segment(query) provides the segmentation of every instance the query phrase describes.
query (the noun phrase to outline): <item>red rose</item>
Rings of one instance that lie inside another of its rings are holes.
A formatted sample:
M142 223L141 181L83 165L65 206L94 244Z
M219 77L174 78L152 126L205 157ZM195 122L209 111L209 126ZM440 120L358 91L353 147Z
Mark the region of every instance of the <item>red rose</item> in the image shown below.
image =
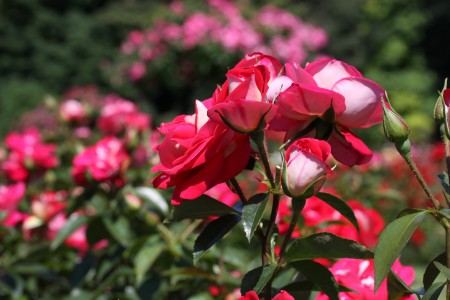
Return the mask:
M204 102L197 101L196 114L189 116L185 115L176 117L171 123L162 124L159 130L166 135L162 143L155 148L159 154L161 163L153 168L153 172L162 171L153 181L153 185L158 188L164 188L175 187L172 200L172 204L179 204L184 199L192 200L198 197L215 185L229 180L241 172L245 167L249 159L251 150L248 136L239 134L220 124L209 120L206 113L208 101Z

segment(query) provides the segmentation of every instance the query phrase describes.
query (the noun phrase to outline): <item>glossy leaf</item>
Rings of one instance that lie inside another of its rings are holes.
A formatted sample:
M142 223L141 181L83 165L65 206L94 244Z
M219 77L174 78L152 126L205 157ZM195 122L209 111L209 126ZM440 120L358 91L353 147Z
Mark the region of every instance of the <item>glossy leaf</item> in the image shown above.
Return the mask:
M388 292L389 300L399 300L408 295L415 293L415 291L413 290L408 286L406 284L397 274L391 271L390 271L387 276L387 288Z
M203 219L210 216L222 216L231 214L235 214L239 215L240 213L231 207L213 198L206 195L202 195L202 196L196 199L187 201L183 201L180 205L175 206L172 217L174 220L189 219Z
M446 285L446 282L439 282L431 285L426 291L422 298L422 300L438 300L441 293L443 289Z
M246 273L242 280L241 289L241 294L243 295L249 291L253 290L258 294L264 289L265 285L269 282L277 268L277 265L267 265L263 267L258 267Z
M70 285L72 289L76 287L80 284L91 269L95 267L95 256L90 253L88 253L88 254L84 256L82 260L75 266L70 277Z
M216 243L236 225L242 218L238 215L232 214L230 215L226 215L219 218L210 222L203 230L197 238L194 244L194 264L196 264L200 257L211 247Z
M442 264L446 264L446 254L447 253L443 252L432 260L428 265L423 275L423 284L425 289L428 290L433 283L436 279L440 272L439 270L434 263L434 262L438 262Z
M132 239L132 234L129 222L125 217L121 217L114 222L110 219L104 216L103 221L103 222L106 228L113 238L123 246L125 247L129 245Z
M140 284L144 278L146 273L151 267L156 260L165 248L165 244L162 242L158 242L156 243L147 243L139 250L134 259L134 269L136 277L137 284Z
M448 175L445 173L440 173L442 174L438 174L437 176L440 182L442 187L447 194L450 194L450 188Z
M376 246L374 259L375 291L376 291L390 270L392 265L418 226L423 220L427 213L425 210L407 215L395 220L387 226L381 234L377 246Z
M339 198L333 195L326 193L320 192L316 194L316 196L336 210L349 221L350 221L353 226L359 231L359 226L356 218L354 213L352 209L346 202Z
M242 222L244 229L245 234L249 242L250 242L252 238L255 231L259 225L265 211L268 201L269 197L269 193L261 193L253 196L246 202L242 210Z
M53 250L59 247L64 241L67 237L68 237L79 228L84 225L89 221L89 217L88 216L80 215L76 215L72 214L64 225L62 229L57 233L56 237L51 244L50 248Z
M291 262L301 260L307 260L317 258L327 258L331 259L338 258L358 258L362 259L373 258L373 253L364 246L350 239L345 239L331 233L324 232L322 233L318 233L296 239L288 248L286 254L286 261Z
M305 260L301 261L298 261L288 264L293 267L311 280L315 285L319 287L321 291L328 295L331 300L338 300L338 285L333 275L327 268L323 266L319 263L309 260Z
M435 261L436 262L433 262L437 268L440 272L441 273L446 276L449 281L450 279L450 269L445 266L444 265L440 263Z

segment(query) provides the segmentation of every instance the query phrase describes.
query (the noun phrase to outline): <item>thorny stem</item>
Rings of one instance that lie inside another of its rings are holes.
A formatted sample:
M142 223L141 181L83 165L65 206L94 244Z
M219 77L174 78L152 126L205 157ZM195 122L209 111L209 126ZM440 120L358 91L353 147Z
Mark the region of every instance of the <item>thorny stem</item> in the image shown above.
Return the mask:
M418 180L427 196L432 202L435 209L439 209L440 208L440 204L434 197L428 185L424 179L422 175L414 161L412 159L410 153L407 154L402 156L407 163L417 179Z
M232 177L229 181L232 186L234 190L238 195L240 199L244 204L245 202L246 204L247 200L243 192L236 179L236 178Z
M259 131L251 135L252 140L256 143L265 171L266 175L270 182L272 188L276 187L275 186L275 180L271 169L270 164L268 157L268 153L267 146L265 138L264 133L263 131Z
M294 210L293 215L290 224L290 225L282 243L279 254L278 259L279 260L281 260L283 258L285 250L294 230L301 212L295 212Z

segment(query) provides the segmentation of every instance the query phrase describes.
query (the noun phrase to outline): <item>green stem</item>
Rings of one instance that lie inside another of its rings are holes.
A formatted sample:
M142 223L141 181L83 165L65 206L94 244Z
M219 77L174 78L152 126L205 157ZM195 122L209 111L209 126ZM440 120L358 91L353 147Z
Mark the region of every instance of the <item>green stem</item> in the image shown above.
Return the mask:
M287 232L281 246L280 251L278 258L278 262L280 262L283 257L288 243L291 238L294 229L298 219L303 209L306 204L306 198L298 197L300 198L293 198L292 201L292 207L293 215Z
M234 190L238 195L240 199L243 203L246 203L247 201L247 199L244 194L236 179L236 178L232 177L229 181L232 186Z
M263 259L263 265L266 265L268 263L266 255L269 253L270 245L270 239L276 219L280 200L280 195L278 194L274 194L273 196L273 200L272 209L269 221L267 230L265 236L264 235L263 250L262 250L264 258ZM273 278L268 281L268 282L265 287L265 298L263 299L271 299L271 287L273 279Z
M420 171L417 167L417 166L412 159L410 153L407 154L402 156L407 163L417 179L418 180L427 196L432 202L435 208L438 209L440 208L440 204L434 197L431 191L423 177Z
M271 188L275 188L275 180L271 169L270 164L268 157L268 153L267 146L265 138L264 133L263 131L257 131L251 135L252 140L256 143L259 152L265 171L266 175L270 182L271 186Z
M450 227L447 227L446 230L446 258L447 268L450 268ZM450 281L447 281L447 290L446 299L449 300L450 300Z

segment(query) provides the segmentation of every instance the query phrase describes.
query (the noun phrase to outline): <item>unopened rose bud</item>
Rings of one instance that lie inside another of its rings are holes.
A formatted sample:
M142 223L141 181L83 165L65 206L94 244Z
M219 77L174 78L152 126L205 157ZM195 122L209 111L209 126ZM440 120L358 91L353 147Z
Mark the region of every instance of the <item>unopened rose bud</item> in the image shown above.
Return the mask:
M440 95L437 100L436 103L434 110L434 119L437 124L441 125L445 123L445 110L446 110L442 96Z
M286 152L286 164L283 173L283 189L286 194L292 198L309 197L316 191L320 188L320 186L316 186L322 178L331 173L331 168L327 165L326 160L330 154L331 148L327 142L310 138L304 138L296 141L290 145ZM310 195L304 195L312 189L312 194Z
M383 126L385 135L388 140L393 143L397 145L397 144L402 145L408 138L410 130L404 119L400 115L390 108L387 107L384 101L382 101L383 107Z

